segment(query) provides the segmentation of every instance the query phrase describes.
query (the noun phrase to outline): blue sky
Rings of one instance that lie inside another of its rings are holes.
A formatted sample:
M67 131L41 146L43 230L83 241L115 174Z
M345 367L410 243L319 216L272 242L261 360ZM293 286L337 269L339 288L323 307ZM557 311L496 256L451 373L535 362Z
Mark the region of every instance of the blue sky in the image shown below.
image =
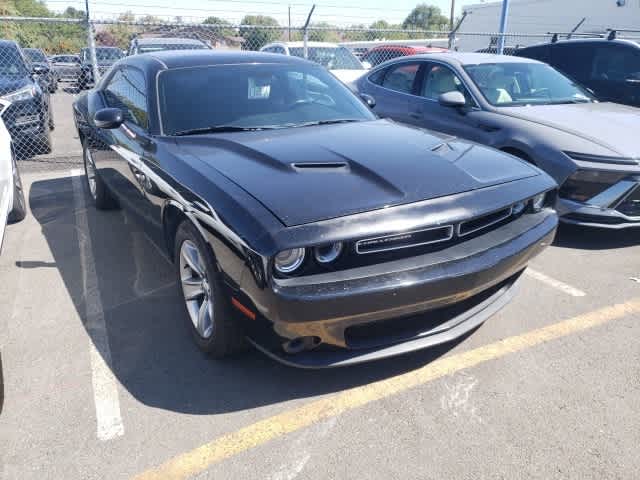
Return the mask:
M237 23L246 14L261 14L273 16L283 25L287 23L287 12L289 3L292 9L292 25L299 25L303 23L310 7L315 2L308 0L257 0L253 1L243 0L90 0L90 8L94 17L99 18L112 17L129 10L138 15L150 14L163 17L182 16L184 20L203 18L210 15L218 16ZM384 19L392 23L400 23L420 0L317 0L313 21L325 21L340 25L358 24L362 23L367 25L378 19ZM84 0L45 0L50 9L58 11L64 10L68 5L84 9ZM426 3L439 6L445 15L449 15L450 0L426 0ZM482 0L456 0L457 14L462 6L480 2Z

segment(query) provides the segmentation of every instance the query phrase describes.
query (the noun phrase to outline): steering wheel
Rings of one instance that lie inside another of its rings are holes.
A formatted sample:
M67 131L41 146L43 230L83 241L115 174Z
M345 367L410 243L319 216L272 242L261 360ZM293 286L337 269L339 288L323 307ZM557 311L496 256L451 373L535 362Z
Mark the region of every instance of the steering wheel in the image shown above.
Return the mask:
M550 97L549 93L550 89L548 88L541 88L531 92L531 95L534 97L540 97L544 96L546 97Z

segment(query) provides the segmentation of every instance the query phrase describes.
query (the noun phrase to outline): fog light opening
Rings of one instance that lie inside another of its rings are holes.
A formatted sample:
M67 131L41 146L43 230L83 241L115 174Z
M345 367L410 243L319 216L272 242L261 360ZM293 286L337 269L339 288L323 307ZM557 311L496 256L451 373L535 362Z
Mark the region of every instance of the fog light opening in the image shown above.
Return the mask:
M285 352L289 354L296 354L313 349L320 345L321 341L320 337L314 336L308 336L306 337L298 337L292 340L283 343L282 347Z

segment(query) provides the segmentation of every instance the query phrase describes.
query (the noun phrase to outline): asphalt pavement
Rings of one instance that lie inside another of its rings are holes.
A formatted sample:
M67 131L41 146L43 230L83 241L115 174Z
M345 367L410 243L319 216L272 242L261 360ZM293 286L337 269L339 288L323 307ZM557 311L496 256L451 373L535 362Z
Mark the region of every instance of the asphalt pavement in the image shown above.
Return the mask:
M101 212L90 206L78 161L39 169L36 159L22 165L30 212L24 221L9 227L0 259L0 344L4 399L0 415L0 479L200 478L289 480L296 479L640 479L640 301L640 231L610 232L561 227L557 241L533 262L531 273L522 277L516 299L477 330L453 344L399 358L331 371L302 371L279 365L253 350L221 362L205 357L192 345L172 267L123 211ZM71 135L53 142L70 153L81 151L73 132L58 113L56 135ZM54 96L60 108L70 107L71 95Z

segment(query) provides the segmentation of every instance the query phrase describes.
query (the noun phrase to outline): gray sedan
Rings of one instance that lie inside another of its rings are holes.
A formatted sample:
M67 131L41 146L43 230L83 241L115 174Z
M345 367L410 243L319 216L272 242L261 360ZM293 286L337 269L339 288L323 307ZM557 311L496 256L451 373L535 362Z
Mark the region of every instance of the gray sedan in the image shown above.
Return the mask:
M500 149L531 162L550 173L561 186L557 208L564 222L615 229L640 226L640 143L637 138L640 121L640 110L622 105L598 102L591 93L546 64L528 59L484 54L451 52L400 58L380 65L358 81L356 87L380 116L446 133Z

